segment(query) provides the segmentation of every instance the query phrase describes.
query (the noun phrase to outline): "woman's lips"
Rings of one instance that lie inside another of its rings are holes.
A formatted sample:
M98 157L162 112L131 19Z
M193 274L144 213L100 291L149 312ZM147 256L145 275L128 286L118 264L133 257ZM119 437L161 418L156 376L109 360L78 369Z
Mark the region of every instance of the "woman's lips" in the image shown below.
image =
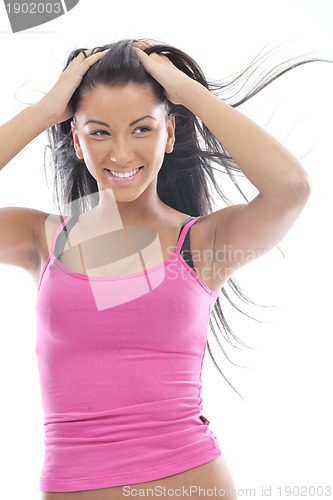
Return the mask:
M113 183L118 184L127 184L132 182L139 176L141 171L142 171L143 167L141 166L137 172L133 175L129 177L127 177L121 178L114 175L113 175L109 169L104 169L109 178L111 179ZM136 169L131 169L130 171L128 170L127 172L130 172ZM126 170L125 172L120 172L122 173L126 173Z

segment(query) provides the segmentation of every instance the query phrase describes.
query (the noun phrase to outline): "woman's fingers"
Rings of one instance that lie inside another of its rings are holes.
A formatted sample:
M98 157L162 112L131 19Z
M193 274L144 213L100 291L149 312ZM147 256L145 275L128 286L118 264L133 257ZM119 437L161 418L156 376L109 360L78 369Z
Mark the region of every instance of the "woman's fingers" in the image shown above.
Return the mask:
M175 104L181 104L178 94L179 91L183 85L187 85L189 78L172 63L167 56L154 53L148 55L142 50L140 48L134 47L138 57L145 69L164 89L169 100Z
M174 67L174 66L167 56L161 54L153 53L149 55L144 52L144 50L138 47L134 46L134 50L135 50L140 60L145 67L152 67L155 65L150 63L151 60L169 65L170 67Z
M144 50L148 48L149 48L149 46L146 42L142 41L135 41L137 42L133 42L133 44L132 44L134 48L138 48L142 50Z
M43 99L54 116L57 122L61 122L70 118L73 114L71 109L68 105L73 94L80 84L84 76L91 66L101 59L107 52L108 50L93 53L92 50L82 51L77 54L62 73L53 87Z
M83 73L83 74L94 64L99 60L103 58L103 57L109 50L110 49L105 49L107 50L92 53L92 50L82 51L70 62L66 69L73 68L81 67L84 72Z

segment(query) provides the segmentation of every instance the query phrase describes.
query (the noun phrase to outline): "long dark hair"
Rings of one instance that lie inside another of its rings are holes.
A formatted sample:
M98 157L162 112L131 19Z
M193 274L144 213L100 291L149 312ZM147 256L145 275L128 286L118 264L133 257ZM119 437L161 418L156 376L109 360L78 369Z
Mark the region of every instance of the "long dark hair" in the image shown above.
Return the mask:
M139 60L132 44L140 40L123 40L115 43L94 48L93 52L110 49L102 59L93 65L85 75L69 104L75 114L83 94L101 84L111 86L132 83L151 87L159 101L165 103L168 113L176 117L176 140L173 152L165 156L157 181L157 190L159 198L167 205L183 213L187 213L193 216L202 216L213 212L216 193L227 206L233 203L222 190L216 178L217 173L227 175L246 201L248 201L238 182L241 171L224 147L195 115L183 106L174 104L167 100L164 90L145 70ZM72 214L76 212L81 213L93 208L99 201L97 183L86 168L82 168L82 161L76 157L71 130L71 119L51 127L48 132L53 182L53 199L61 213ZM215 81L209 82L198 64L189 56L177 48L152 40L141 40L146 46L145 51L148 55L153 53L162 54L170 59L175 66L235 108L244 103L286 72L300 65L319 60L311 57L285 61L273 67L260 76L260 80L251 85L251 75L262 66L268 55L259 55L245 69L227 82ZM209 322L210 330L216 343L230 362L235 365L228 355L221 340L237 348L250 348L233 331L226 319L219 296L217 298ZM242 290L235 279L231 276L221 291L224 297L231 305L244 314L249 315L239 306L239 300L246 304L255 304ZM215 366L226 381L233 387L223 373L213 354L209 339L207 339L207 350ZM70 52L66 66L81 52L88 49L81 48Z

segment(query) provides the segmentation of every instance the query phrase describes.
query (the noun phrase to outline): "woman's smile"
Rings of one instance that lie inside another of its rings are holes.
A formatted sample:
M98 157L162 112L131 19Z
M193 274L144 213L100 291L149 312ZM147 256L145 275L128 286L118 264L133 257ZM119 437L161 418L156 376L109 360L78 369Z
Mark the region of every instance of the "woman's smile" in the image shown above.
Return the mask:
M104 169L108 176L115 184L124 185L128 184L138 178L141 171L142 171L143 167L139 167L139 168L131 170L123 171L124 172L119 171L115 171L107 169Z

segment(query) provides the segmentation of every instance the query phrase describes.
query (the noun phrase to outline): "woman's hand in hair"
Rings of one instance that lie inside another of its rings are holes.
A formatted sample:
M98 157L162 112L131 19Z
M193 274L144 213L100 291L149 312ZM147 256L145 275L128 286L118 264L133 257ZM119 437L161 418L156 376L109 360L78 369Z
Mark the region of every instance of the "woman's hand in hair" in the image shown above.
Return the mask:
M168 100L175 104L183 104L182 96L187 94L190 90L191 86L197 85L197 83L180 70L165 56L154 53L148 55L137 46L133 46L141 62L145 69L164 89Z
M83 77L90 67L103 57L107 51L98 52L91 54L91 51L80 52L68 65L64 70L55 84L47 94L43 98L39 103L46 106L46 111L52 119L53 124L60 123L74 116L72 110L68 104L73 94L80 84Z

